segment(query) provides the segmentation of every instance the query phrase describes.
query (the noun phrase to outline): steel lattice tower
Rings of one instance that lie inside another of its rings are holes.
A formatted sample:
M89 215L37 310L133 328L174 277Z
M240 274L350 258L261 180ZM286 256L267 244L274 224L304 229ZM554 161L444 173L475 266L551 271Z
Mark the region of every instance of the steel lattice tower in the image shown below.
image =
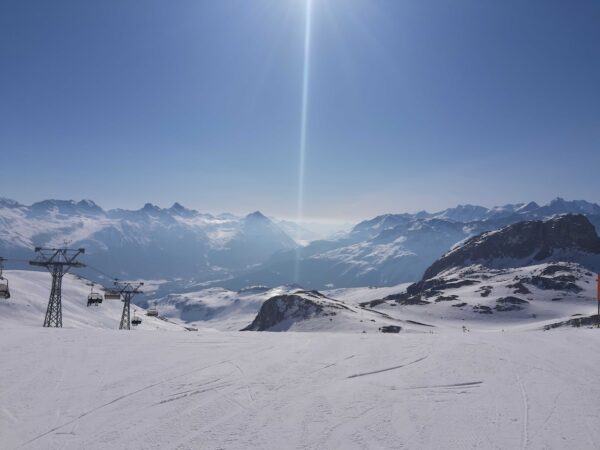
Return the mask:
M32 266L44 267L48 269L52 276L52 286L44 322L43 327L62 327L62 301L61 297L62 291L62 281L64 274L68 272L72 267L80 268L86 266L75 259L86 251L82 248L78 249L73 249L63 248L55 249L36 247L35 251L38 255L36 259L29 262Z
M137 282L115 281L114 284L116 287L118 292L122 295L124 304L120 322L119 329L131 330L130 312L130 308L131 300L136 294L140 294L143 292L138 289L145 283L141 282Z

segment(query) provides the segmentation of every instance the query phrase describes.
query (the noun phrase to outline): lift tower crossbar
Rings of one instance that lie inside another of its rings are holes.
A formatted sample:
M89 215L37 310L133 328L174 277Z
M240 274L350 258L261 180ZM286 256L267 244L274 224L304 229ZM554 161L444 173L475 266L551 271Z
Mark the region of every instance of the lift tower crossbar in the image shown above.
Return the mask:
M144 293L139 289L145 283L141 282L119 281L115 280L114 283L116 290L122 295L123 303L124 301L122 314L120 322L119 329L131 330L130 310L130 306L131 300L136 294Z
M52 274L52 286L43 327L62 327L62 278L72 267L79 268L85 267L86 265L76 260L78 256L86 252L83 248L76 249L62 248L48 248L36 247L35 250L37 257L28 263L33 266L44 267Z

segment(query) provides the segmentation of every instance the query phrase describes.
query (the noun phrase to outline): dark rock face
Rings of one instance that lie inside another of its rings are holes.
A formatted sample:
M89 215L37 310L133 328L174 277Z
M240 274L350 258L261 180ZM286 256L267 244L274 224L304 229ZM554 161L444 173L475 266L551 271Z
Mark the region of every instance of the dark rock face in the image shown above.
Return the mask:
M582 291L580 287L575 284L576 278L572 275L562 275L551 278L542 276L534 276L529 279L523 280L541 289L548 290L556 290L567 291L575 293Z
M520 298L511 296L499 298L496 302L497 304L494 309L499 312L514 311L523 310L522 305L528 304L529 302Z
M413 295L406 293L402 293L400 294L394 294L387 296L383 299L381 301L377 300L370 302L370 306L376 306L377 302L382 303L388 301L393 301L401 305L426 305L431 303L421 298L420 293L417 295Z
M468 279L449 281L441 279L431 279L427 280L423 280L408 286L406 293L410 296L418 295L425 291L430 291L435 293L436 292L440 292L447 289L454 289L479 283L480 281Z
M259 312L252 323L241 331L265 331L282 322L289 319L297 319L301 320L309 318L322 311L322 306L314 302L297 295L282 295L271 298L264 302Z
M493 289L493 286L485 285L486 286L482 286L476 291L479 292L481 297L488 297L491 293Z
M491 314L493 313L490 307L483 305L477 305L473 307L473 311L482 314Z
M453 294L447 296L441 295L437 298L436 298L435 302L452 301L456 300L459 298L458 295Z
M509 286L507 286L515 289L512 293L519 294L530 294L531 292L524 284L524 280L520 280Z
M252 323L240 331L268 331L287 321L298 321L307 319L320 315L327 315L334 316L336 313L330 309L349 309L341 303L329 303L326 311L324 307L318 300L328 298L317 291L301 291L293 294L279 295L271 298L264 302Z
M493 232L487 232L468 240L460 246L450 251L431 265L425 272L423 279L426 280L434 277L441 272L450 268L465 266L476 263L486 264L495 260L527 260L529 264L542 261L552 257L556 250L566 250L596 255L600 255L600 239L596 233L595 228L584 215L565 215L545 221L530 221L517 223Z
M548 330L561 327L569 326L574 327L591 326L595 326L598 322L598 315L590 315L592 316L580 317L576 318L565 321L555 323L544 326L544 330Z
M387 326L383 326L379 328L379 332L380 331L383 333L398 333L402 330L400 326L390 325Z

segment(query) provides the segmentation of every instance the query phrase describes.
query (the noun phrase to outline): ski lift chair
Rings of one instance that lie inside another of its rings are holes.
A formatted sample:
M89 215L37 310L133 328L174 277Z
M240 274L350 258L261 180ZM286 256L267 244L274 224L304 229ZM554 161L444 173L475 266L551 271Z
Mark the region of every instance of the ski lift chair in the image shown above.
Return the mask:
M9 299L10 295L9 284L7 279L0 276L0 298L5 299Z
M107 300L117 300L121 299L121 295L120 292L117 291L107 290L104 295L104 299Z
M6 261L2 258L0 258L0 298L5 299L9 299L10 297L9 283L7 279L3 277L3 262Z
M131 321L132 325L137 326L141 324L142 323L142 319L138 317L134 314L134 315Z
M93 292L88 295L87 304L87 306L95 305L96 306L102 303L103 299L103 298L102 294L95 292Z
M157 317L158 315L158 311L155 304L154 304L146 311L146 315L152 317Z

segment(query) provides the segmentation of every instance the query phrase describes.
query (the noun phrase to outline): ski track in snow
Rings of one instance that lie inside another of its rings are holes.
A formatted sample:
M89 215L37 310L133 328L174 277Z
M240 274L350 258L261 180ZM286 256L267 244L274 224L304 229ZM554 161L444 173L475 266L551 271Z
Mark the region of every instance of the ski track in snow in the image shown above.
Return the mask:
M411 362L383 369L367 372L354 374L347 377L348 379L360 377L377 374L380 373L398 369L417 363L427 358L427 356L420 358Z
M524 386L521 378L517 369L515 372L521 395L523 403L523 416L522 423L523 427L521 437L521 449L527 448L529 441L529 414L530 406L528 396Z

